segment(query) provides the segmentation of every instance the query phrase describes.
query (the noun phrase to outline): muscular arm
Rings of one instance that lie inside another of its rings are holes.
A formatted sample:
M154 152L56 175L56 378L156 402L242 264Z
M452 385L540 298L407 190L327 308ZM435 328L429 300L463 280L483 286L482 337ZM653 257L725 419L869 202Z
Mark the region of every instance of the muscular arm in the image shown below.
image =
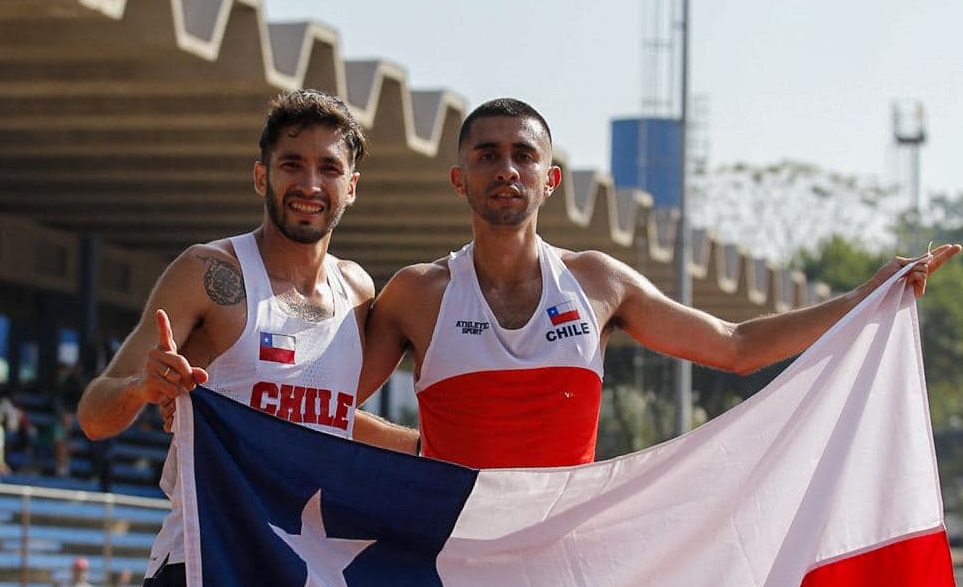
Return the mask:
M420 436L418 430L395 424L369 412L359 409L356 413L356 417L354 425L353 438L363 443L409 454L417 454L419 440Z
M933 251L931 256L917 260L897 259L884 266L869 281L849 292L823 303L778 314L759 317L740 323L731 323L696 309L681 305L660 292L649 281L627 266L599 253L581 254L571 265L592 299L603 300L602 309L611 326L622 328L637 341L652 350L716 368L745 374L802 352L844 315L906 263L920 263L920 269L907 275L907 286L915 288L918 295L924 292L926 276L960 251L959 245L946 245Z
M359 403L363 403L384 384L397 367L406 352L410 353L417 376L437 318L443 293L449 279L446 262L441 261L434 263L409 266L395 274L374 301L367 320L364 360L359 386Z
M424 352L429 342L448 275L446 266L437 263L412 266L400 270L386 285L376 299L368 315L366 327L364 361L359 383L358 397L359 405L365 401L387 381L407 352L411 352L416 370L420 368ZM370 444L414 453L418 438L417 431L385 422L358 418L355 424L355 438Z
M196 380L202 384L206 379L206 373L190 364L187 359L176 353L204 317L211 302L204 288L204 274L207 266L197 256L212 254L203 247L192 247L170 265L156 283L138 323L102 374L89 383L78 406L78 421L89 438L100 439L118 434L130 426L147 403L157 403L164 397L171 397L193 388ZM158 309L166 309L166 317L158 316Z
M396 278L390 281L375 300L369 313L366 328L364 358L359 383L358 398L360 405L384 384L397 367L404 355L407 343L398 317L400 292L396 292Z
M356 412L352 438L363 443L401 452L414 454L417 450L419 431L394 424L369 412L359 409ZM355 313L362 336L366 356L370 339L366 334L374 293L374 285L369 275L357 263L341 260L340 267L343 275L354 294ZM369 396L370 392L362 397L359 391L358 406Z
M821 304L778 314L763 316L740 323L729 322L699 310L681 305L657 291L649 284L644 288L631 283L628 288L629 294L619 312L617 324L641 344L658 352L722 370L745 374L802 352L834 323L859 302L872 288L864 287Z

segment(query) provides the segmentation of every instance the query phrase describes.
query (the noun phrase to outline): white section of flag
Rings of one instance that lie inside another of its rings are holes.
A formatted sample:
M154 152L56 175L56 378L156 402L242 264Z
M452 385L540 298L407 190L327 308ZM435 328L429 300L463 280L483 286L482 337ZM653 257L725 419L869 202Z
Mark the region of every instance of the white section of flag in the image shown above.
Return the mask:
M782 587L799 585L809 569L943 527L942 506L930 426L913 292L895 276L843 319L767 387L732 410L684 436L642 452L586 466L559 469L482 471L450 538L437 562L444 584L463 587L563 585Z

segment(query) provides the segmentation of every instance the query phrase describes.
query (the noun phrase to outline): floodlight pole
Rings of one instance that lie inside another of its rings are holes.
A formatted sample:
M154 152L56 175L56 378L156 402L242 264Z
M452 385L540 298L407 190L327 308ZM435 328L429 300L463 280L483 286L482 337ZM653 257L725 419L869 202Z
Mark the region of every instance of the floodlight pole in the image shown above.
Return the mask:
M682 0L682 13L680 27L681 59L680 149L679 208L679 216L676 234L675 255L677 278L677 301L687 306L692 306L692 285L689 267L691 256L691 245L686 193L687 157L686 139L687 135L688 87L688 41L689 13L688 0ZM676 358L675 363L676 434L682 434L690 430L692 418L692 364L688 361ZM680 337L687 333L678 333Z
M911 255L921 254L923 245L920 232L922 223L924 209L920 181L920 151L927 138L925 123L924 109L920 102L915 102L913 112L907 114L898 102L893 104L893 132L897 148L909 152L909 180L908 184L910 199L910 212L912 216L911 234L909 238L908 249ZM909 123L905 120L909 116Z

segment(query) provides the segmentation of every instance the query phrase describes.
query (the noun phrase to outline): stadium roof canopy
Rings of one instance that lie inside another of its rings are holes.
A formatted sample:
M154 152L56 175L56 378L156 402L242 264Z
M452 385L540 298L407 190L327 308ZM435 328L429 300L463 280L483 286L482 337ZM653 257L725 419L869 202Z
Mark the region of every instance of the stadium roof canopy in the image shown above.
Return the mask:
M344 97L372 138L372 156L363 165L358 202L345 216L333 239L332 252L363 264L380 287L400 266L441 257L470 238L468 210L447 184L458 128L469 107L456 92L409 88L405 69L389 61L347 61L340 55L339 32L317 23L267 23L259 0L0 0L0 215L70 235L96 235L109 246L150 260L150 284L164 264L188 245L254 229L262 220L262 203L252 190L251 172L267 100L281 90L312 86ZM562 158L563 185L542 209L539 227L546 240L566 248L603 250L638 268L670 295L675 291L672 217L654 212L648 194L616 191L606 172L572 170ZM734 321L807 303L819 297L799 274L782 271L717 242L710 233L696 232L690 269L696 306Z

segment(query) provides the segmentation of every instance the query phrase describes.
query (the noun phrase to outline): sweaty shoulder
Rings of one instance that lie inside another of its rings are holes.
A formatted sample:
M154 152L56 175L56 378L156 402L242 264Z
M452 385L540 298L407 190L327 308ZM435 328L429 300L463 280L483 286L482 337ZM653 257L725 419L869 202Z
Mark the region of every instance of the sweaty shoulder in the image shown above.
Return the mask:
M205 293L215 304L225 306L234 305L245 299L245 289L240 265L232 245L227 238L204 244L195 244L185 250L172 266L172 269L179 266L189 273L188 278L200 278Z
M393 277L388 284L407 293L417 293L421 295L442 294L450 281L450 272L448 266L448 257L429 263L421 263L408 266L401 269Z
M431 263L424 263L408 266L398 271L378 295L372 310L376 316L375 320L380 324L391 324L389 329L401 344L411 346L417 371L427 349L440 308L445 290L450 280L447 257Z
M335 260L338 267L348 287L353 292L355 305L366 304L372 300L375 294L375 287L372 279L368 273L356 262L338 258L332 256Z
M171 264L159 282L148 305L151 314L156 307L167 311L181 353L195 366L205 367L234 343L244 328L246 317L246 291L241 269L230 241L225 239L209 243L190 246Z
M424 319L436 314L445 290L450 280L447 257L429 263L423 263L407 266L396 272L379 294L376 303L382 305L399 318L408 318L414 316Z
M573 274L583 287L591 287L594 282L619 273L624 265L609 255L596 250L578 251L573 251L556 247L555 249L565 265Z
M576 279L593 306L600 324L608 324L622 302L626 294L626 284L642 277L626 264L605 253L592 250L577 252L556 248L563 262Z

